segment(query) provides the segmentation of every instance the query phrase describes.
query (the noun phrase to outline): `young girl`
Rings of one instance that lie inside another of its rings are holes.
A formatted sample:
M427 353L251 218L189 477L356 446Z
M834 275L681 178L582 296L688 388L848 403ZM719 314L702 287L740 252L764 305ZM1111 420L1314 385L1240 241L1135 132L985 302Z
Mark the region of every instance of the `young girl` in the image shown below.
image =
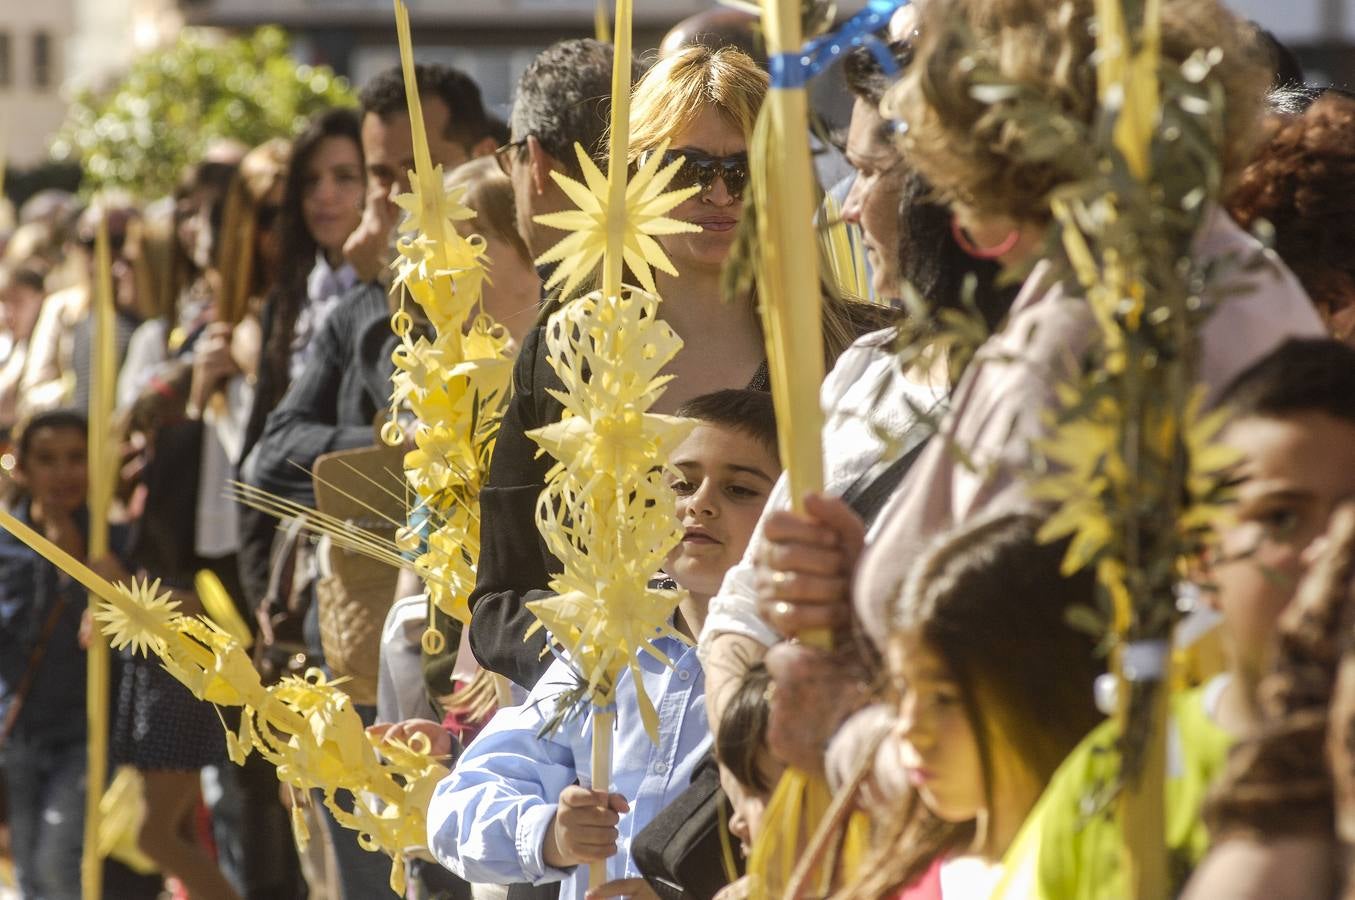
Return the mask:
M770 711L766 697L773 683L764 664L756 663L751 666L727 701L714 742L715 756L719 765L720 785L734 810L729 822L729 832L740 840L745 857L760 833L762 815L783 769L766 748L766 738Z
M79 898L80 864L85 797L86 751L86 659L79 631L86 598L80 586L8 533L0 531L0 742L8 787L13 854L21 896L43 898ZM77 558L85 558L88 529L85 419L78 413L64 410L38 414L18 429L15 442L17 496L9 505L10 512Z
M912 790L895 808L902 811L877 829L876 852L840 897L917 899L985 897L998 873L995 866L1059 762L1098 721L1091 688L1099 667L1092 638L1067 625L1068 610L1095 602L1093 575L1084 571L1068 579L1059 574L1066 543L1042 544L1035 538L1041 522L1028 515L1008 514L983 520L952 533L918 563L891 612L892 629L887 658L897 723L878 759L892 760L899 772L877 772L883 781L902 773Z

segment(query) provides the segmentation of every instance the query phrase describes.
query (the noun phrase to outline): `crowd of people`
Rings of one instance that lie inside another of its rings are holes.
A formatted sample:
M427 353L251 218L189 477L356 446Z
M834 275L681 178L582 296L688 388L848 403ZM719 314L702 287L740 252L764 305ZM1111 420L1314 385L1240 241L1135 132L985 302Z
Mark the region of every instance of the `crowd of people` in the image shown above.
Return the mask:
M0 409L8 511L111 580L159 579L184 611L239 621L266 680L339 665L329 634L343 627L381 664L341 683L375 741L423 739L451 767L426 808L428 846L411 850L409 898L766 896L745 861L765 830L772 792L787 768L825 780L869 826L865 845L804 832L789 852L819 879L783 889L797 896L884 898L1115 898L1131 896L1115 802L1123 735L1094 686L1110 666L1100 640L1073 621L1099 601L1094 571L1066 572L1067 542L1041 540L1049 515L1024 480L1062 378L1078 371L1099 333L1079 283L1054 277L1066 248L1052 239L1050 198L1075 178L1073 165L993 108L1030 93L1090 127L1098 107L1093 0L926 0L897 12L882 39L898 73L870 49L844 54L851 113L837 148L815 137L815 166L869 268L869 298L824 290L824 491L794 499L782 469L756 280L725 277L751 209L748 149L770 82L750 16L722 9L682 22L632 76L628 161L683 158L673 185L696 190L668 215L698 229L657 238L678 274L656 272L662 317L683 341L654 409L695 423L668 462L681 540L654 579L685 592L672 626L615 684L612 775L592 779L593 717L568 714L579 676L527 605L548 594L561 565L537 533L537 505L552 462L531 435L563 417L562 381L547 355L545 320L560 304L535 263L561 236L536 220L573 205L555 175L584 178L574 147L606 160L614 52L596 39L565 39L541 52L521 75L506 124L487 111L475 81L449 65L414 67L431 157L476 216L457 227L483 237L490 266L481 304L516 346L512 387L479 503L480 545L469 627L430 611L414 574L347 581L330 545L235 499L235 480L307 508L317 507L316 462L328 454L379 446L392 395L395 243L415 154L403 72L391 68L362 85L358 108L320 112L296 135L251 148L215 140L167 198L42 194L26 203L0 257ZM1174 683L1167 716L1164 835L1173 896L1330 898L1349 890L1351 585L1355 538L1355 95L1309 85L1286 47L1215 0L1162 0L1162 65L1192 67L1224 112L1213 145L1220 184L1186 255L1206 263L1244 259L1198 338L1198 377L1209 405L1230 413L1219 440L1235 453L1235 505L1179 588L1194 632L1214 635L1224 652ZM122 652L112 665L110 766L135 776L143 812L105 865L104 897L274 900L390 897L389 862L341 824L323 797L283 790L267 761L226 758L233 713L198 700L153 658ZM24 900L79 898L87 785L86 651L92 636L83 588L12 535L0 532L0 742L7 851ZM97 234L111 249L120 443L108 555L90 555L88 438ZM971 316L985 337L961 357L946 328ZM234 608L213 610L204 582L218 581Z

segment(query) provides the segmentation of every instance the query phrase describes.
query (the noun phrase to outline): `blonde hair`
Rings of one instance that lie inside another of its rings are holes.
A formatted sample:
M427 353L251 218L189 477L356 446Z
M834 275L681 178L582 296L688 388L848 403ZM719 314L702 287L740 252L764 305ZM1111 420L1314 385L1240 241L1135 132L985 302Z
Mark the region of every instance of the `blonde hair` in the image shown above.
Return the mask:
M526 265L532 266L533 262L529 249L517 229L514 207L514 198L511 181L502 171L492 155L471 160L452 170L444 179L444 186L448 189L464 186L467 190L461 201L476 213L474 229L482 233L486 233L506 242L517 252Z
M713 109L728 123L749 138L768 87L768 76L748 55L732 47L710 48L694 45L657 62L636 85L631 98L629 159L632 163L643 152L654 149L673 139L707 109Z
M1078 177L1086 159L1072 149L1031 159L1032 139L1045 140L1050 124L1043 115L1034 123L1006 113L1032 96L1074 121L1091 126L1098 106L1096 75L1091 58L1095 48L1093 0L935 0L920 6L915 56L904 78L884 97L882 112L907 124L899 145L911 163L947 201L959 201L981 213L1030 222L1048 219L1048 196L1055 188ZM1223 105L1224 134L1217 137L1224 180L1247 164L1257 140L1270 76L1253 29L1214 0L1164 0L1161 24L1163 65L1179 67L1198 51L1218 49L1223 55L1208 77ZM987 71L1016 88L1012 95L990 100L975 97L976 73ZM1065 135L1071 145L1078 135Z
M236 324L248 313L251 300L262 295L265 289L264 274L255 263L258 212L265 198L285 179L290 153L290 142L280 138L275 138L255 148L245 155L229 186L224 203L220 232L221 238L218 267L221 278L218 305L218 320Z

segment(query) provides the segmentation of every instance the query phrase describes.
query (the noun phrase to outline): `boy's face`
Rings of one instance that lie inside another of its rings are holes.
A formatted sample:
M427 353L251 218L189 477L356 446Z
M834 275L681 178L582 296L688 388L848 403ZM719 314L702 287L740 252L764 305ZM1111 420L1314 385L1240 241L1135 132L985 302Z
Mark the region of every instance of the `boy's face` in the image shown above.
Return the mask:
M1230 424L1222 440L1243 453L1236 519L1221 531L1217 556L1207 575L1216 589L1212 602L1224 615L1224 628L1241 675L1258 678L1269 665L1277 619L1290 601L1309 562L1307 550L1325 532L1331 512L1340 502L1355 496L1355 423L1314 411L1279 418L1247 417Z
M781 470L775 454L754 438L734 429L702 422L673 453L672 464L681 474L669 480L677 495L677 515L684 529L683 539L667 558L665 570L679 585L697 595L714 596L728 568L741 559L770 491Z
M87 485L86 434L79 429L68 427L41 427L29 436L27 449L18 470L24 484L33 498L41 504L48 514L69 514L80 508L86 499Z

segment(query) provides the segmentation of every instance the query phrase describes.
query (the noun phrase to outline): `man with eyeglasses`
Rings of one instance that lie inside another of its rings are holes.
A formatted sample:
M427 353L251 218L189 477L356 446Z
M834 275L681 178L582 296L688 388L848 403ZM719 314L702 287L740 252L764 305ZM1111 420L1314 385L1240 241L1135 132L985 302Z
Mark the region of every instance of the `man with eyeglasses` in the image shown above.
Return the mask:
M308 506L315 506L311 469L321 454L377 444L373 423L389 399L394 366L390 354L399 341L388 326L393 302L388 286L396 230L401 214L393 198L410 190L409 173L414 167L412 130L402 69L398 65L379 74L361 90L361 139L367 187L362 219L342 249L359 280L314 327L310 358L274 410L256 410L251 418L259 422L257 442L247 442L247 457L241 467L241 480ZM492 153L495 144L478 85L466 74L446 65L415 65L415 73L432 162L449 171L471 159ZM339 892L345 897L394 898L388 886L389 861L360 848L355 831L341 827L323 806L320 810L334 848ZM240 566L247 593L260 598L268 581L270 547L276 522L265 514L242 512ZM375 721L375 705L354 704L367 725Z
M553 170L577 179L583 178L573 146L577 143L595 158L605 151L604 135L610 115L612 47L590 38L561 41L542 52L530 65L520 79L510 119L511 141L494 152L501 168L512 181L518 229L535 258L559 240L563 233L535 224L534 217L571 208L568 198L549 175ZM639 76L638 66L632 72L633 79Z

